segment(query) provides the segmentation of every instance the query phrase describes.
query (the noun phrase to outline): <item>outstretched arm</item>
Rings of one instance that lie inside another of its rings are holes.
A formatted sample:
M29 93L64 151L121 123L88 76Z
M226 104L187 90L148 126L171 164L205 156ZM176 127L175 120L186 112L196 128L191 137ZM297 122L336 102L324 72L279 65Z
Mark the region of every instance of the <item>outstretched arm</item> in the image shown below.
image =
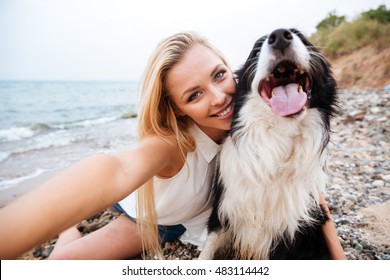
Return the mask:
M325 200L325 199L321 193L320 198L320 202L322 206L325 210L329 218L329 219L322 227L322 228L327 245L330 253L331 259L338 260L345 260L347 259L345 255L337 234L334 222L333 222L329 209Z
M151 137L144 140L139 147L130 152L117 155L96 155L81 161L45 183L41 186L16 200L0 210L0 259L9 259L15 258L36 245L46 241L60 232L100 210L112 205L132 192L164 168L170 160L173 146L156 137Z

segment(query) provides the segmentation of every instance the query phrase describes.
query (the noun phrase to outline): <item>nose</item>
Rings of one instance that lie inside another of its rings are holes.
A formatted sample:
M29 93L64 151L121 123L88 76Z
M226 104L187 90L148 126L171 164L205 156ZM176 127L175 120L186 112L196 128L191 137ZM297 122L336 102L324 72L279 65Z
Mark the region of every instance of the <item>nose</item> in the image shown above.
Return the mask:
M211 91L211 106L215 106L226 103L225 102L226 96L226 94L217 87L212 87L210 91Z
M268 39L268 44L273 48L279 50L283 52L289 45L292 41L293 37L290 31L286 29L277 29L271 33Z

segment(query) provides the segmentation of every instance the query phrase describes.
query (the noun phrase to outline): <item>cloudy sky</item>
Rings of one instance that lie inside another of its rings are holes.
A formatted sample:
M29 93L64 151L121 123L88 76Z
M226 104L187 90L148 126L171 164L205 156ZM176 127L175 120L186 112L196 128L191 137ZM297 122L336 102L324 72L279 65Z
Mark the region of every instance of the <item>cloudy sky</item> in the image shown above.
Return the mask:
M181 31L194 30L205 36L224 53L235 69L244 62L253 44L257 38L279 27L294 27L300 29L304 34L309 35L316 31L315 26L331 12L335 10L338 15L345 15L349 21L362 12L371 9L375 9L382 4L390 8L390 0L325 0L321 1L303 0L196 0L189 1L179 0L0 0L0 80L137 80L141 75L149 56L158 42L168 36Z

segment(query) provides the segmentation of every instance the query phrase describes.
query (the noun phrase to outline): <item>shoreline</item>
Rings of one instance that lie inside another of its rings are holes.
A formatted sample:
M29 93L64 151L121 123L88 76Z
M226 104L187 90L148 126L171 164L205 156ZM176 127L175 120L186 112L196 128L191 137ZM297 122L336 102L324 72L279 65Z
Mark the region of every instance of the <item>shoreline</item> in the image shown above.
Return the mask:
M15 199L21 196L37 187L41 185L50 179L54 176L60 173L68 168L73 164L77 162L82 159L95 154L104 153L115 154L128 151L132 149L138 145L136 141L132 140L127 143L122 143L117 147L108 149L105 151L98 150L95 152L91 152L87 153L82 157L72 158L74 159L66 161L66 166L62 167L58 167L51 170L48 170L34 177L26 179L17 184L13 186L2 189L0 189L0 208L11 202Z

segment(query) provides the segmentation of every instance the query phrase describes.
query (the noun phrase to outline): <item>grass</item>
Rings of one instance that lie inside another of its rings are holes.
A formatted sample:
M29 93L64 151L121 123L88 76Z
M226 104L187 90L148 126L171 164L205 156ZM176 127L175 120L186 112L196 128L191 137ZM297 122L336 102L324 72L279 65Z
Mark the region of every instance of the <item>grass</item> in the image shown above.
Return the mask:
M318 46L325 55L334 58L350 53L365 46L373 44L378 52L390 45L390 23L381 23L375 20L371 20L362 18L359 18L352 22L345 22L336 27L318 29L316 33L309 38L314 45Z

